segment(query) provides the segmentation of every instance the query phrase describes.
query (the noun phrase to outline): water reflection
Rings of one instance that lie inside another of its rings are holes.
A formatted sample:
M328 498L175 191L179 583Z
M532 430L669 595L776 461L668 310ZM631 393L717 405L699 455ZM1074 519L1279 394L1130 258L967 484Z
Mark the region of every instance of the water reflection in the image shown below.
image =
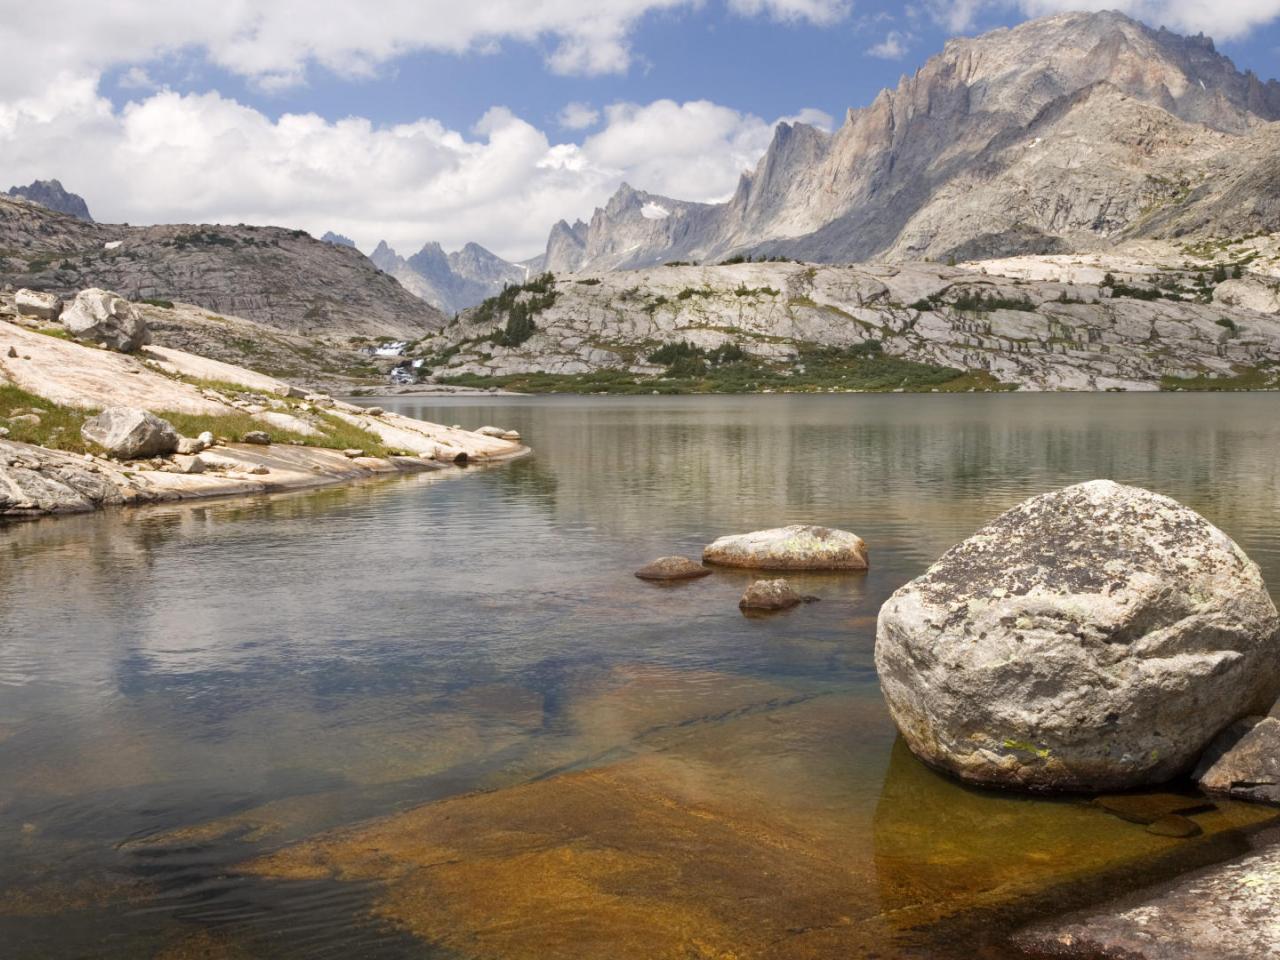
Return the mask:
M252 955L422 955L404 928L440 940L440 932L374 884L319 882L260 859L298 840L432 801L454 802L477 844L496 843L527 796L547 798L524 813L545 857L593 835L599 805L584 796L615 798L645 829L620 823L610 843L646 877L654 909L709 911L728 948L752 956L740 927L759 910L733 914L685 899L686 886L669 884L683 858L720 855L697 869L731 901L736 857L799 885L771 919L781 938L816 955L833 947L887 951L903 931L947 921L962 905L1004 908L1060 884L1161 860L1178 841L1160 840L1085 807L1025 802L964 791L922 768L897 748L873 678L874 615L885 598L939 553L1021 498L1099 475L1143 484L1184 500L1232 534L1280 582L1276 460L1280 431L1272 397L840 397L388 401L406 412L474 426L491 421L519 429L536 448L533 458L451 479L436 475L250 501L229 501L0 527L0 940L17 956L74 955L84 930L96 930L129 957L205 938ZM871 544L872 570L863 576L798 575L796 587L822 601L777 617L749 621L736 610L750 573L729 570L673 590L645 585L630 572L653 557L700 548L720 534L793 522L820 522L857 530ZM464 870L441 890L454 931L483 921L483 897L493 892ZM710 836L670 811L707 810L731 831ZM567 796L581 799L581 819L551 816ZM592 874L602 896L626 896L627 886ZM791 924L814 928L800 939L782 936ZM502 861L513 884L527 864ZM815 889L805 864L835 885ZM485 804L466 801L472 790L495 791Z

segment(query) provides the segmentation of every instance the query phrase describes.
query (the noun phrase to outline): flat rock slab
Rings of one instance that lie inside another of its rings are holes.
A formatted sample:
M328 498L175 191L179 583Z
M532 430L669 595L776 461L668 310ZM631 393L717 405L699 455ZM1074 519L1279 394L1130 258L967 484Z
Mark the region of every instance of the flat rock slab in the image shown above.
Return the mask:
M1274 960L1280 956L1280 844L1217 866L1188 875L1154 892L1131 899L1119 907L1079 914L1063 922L1030 929L1018 937L1019 944L1037 956L1104 958L1123 960Z
M682 581L701 578L711 575L712 571L696 561L685 557L673 556L658 559L637 570L635 576L640 579L649 581L664 582Z
M786 527L720 538L705 548L703 554L704 562L730 567L765 570L867 570L869 561L867 547L861 538L852 533L819 526L794 525Z

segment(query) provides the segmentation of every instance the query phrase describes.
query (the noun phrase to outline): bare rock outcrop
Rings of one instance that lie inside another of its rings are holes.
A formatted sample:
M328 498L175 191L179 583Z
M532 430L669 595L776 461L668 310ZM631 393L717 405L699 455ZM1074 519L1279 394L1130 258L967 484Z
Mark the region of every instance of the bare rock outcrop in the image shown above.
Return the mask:
M94 464L74 455L33 446L0 440L0 518L88 512L106 506L124 502L120 486L105 472Z
M1249 718L1241 721L1222 733L1205 754L1195 772L1195 777L1204 791L1243 800L1280 805L1280 719L1274 716Z
M1199 515L1166 497L1101 479L1034 498L1016 507L944 555L926 574L896 591L880 611L875 656L883 691L892 714L910 749L927 763L973 783L1038 791L1118 790L1159 783L1189 771L1215 735L1238 719L1267 710L1280 692L1280 618L1255 565L1231 539Z

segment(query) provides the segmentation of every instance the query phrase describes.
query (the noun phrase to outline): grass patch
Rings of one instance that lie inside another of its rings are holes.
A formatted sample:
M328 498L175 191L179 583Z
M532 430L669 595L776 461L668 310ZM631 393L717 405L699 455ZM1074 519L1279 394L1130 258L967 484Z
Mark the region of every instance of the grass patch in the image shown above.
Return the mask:
M1168 376L1161 378L1161 389L1165 391L1210 392L1232 392L1280 390L1280 368L1274 365L1251 367L1242 365L1234 367L1234 375L1229 377L1213 377L1206 375L1190 378L1184 378Z
M9 430L8 440L31 444L75 453L100 452L95 445L89 444L81 437L80 429L85 420L95 415L99 410L60 406L12 385L0 383L0 417L5 418L0 424ZM8 417L34 410L41 420L38 424L9 421Z
M167 309L173 309L174 303L170 300L155 298L145 298L137 302L155 307Z

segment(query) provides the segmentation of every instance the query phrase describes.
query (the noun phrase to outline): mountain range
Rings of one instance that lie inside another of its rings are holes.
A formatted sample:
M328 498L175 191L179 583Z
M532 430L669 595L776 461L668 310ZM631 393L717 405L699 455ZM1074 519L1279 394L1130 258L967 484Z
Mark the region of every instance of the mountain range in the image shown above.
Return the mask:
M529 278L529 265L508 262L476 243L469 243L460 250L446 254L439 243L426 243L420 251L407 259L400 256L384 240L369 257L377 267L395 278L411 293L447 314L455 314L501 292L505 286L522 284Z
M624 186L586 223L556 223L539 266L556 273L637 268L675 260L705 263L736 255L779 256L814 262L898 261L1056 253L1102 246L1138 237L1162 238L1194 233L1243 233L1280 227L1280 84L1240 72L1203 36L1189 38L1147 27L1117 12L1052 16L971 39L958 39L867 107L851 111L833 134L802 123L781 123L767 152L724 204L693 203Z
M13 186L7 192L8 197L24 199L60 213L66 214L81 220L92 223L93 219L83 197L67 191L58 179L37 180L26 186Z

